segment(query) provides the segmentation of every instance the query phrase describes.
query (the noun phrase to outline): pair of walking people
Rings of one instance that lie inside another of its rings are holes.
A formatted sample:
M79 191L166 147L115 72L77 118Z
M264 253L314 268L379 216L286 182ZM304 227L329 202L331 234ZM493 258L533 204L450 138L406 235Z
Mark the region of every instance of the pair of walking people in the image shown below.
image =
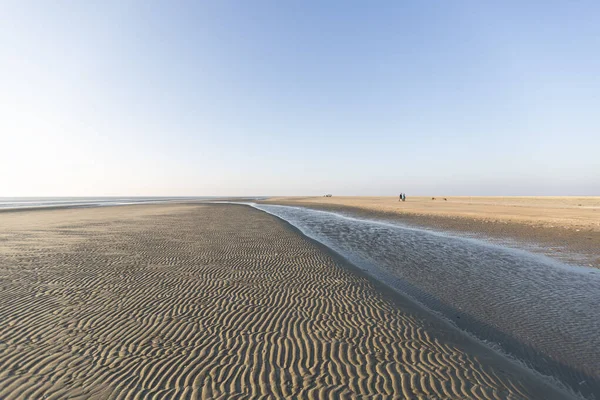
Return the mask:
M399 197L399 201L404 201L406 200L406 196L405 193L400 193Z

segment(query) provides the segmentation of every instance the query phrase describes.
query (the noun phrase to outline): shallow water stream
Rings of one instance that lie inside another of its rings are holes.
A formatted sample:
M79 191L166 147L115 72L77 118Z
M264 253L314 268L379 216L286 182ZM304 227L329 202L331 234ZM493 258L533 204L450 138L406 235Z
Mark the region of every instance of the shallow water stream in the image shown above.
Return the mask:
M360 219L334 213L297 207L257 204L255 207L284 219L310 237L323 243L375 277L452 321L460 328L523 362L545 375L552 376L588 398L600 398L600 270L568 265L547 257L478 240L413 228L393 223Z

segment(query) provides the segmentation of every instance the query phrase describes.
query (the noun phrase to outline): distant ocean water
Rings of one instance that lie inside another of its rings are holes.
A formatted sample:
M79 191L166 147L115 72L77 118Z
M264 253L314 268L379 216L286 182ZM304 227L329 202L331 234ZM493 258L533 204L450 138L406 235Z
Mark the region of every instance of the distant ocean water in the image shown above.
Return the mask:
M193 201L212 200L221 199L224 197L206 196L199 197L0 197L0 210L15 209L38 208L51 208L62 207L66 208L75 207L93 207L123 205L136 204L159 203Z

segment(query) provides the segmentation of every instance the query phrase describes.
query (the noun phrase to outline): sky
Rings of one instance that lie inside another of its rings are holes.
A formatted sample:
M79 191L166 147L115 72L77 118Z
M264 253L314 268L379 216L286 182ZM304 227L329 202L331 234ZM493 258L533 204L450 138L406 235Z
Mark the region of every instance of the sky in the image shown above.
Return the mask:
M10 1L0 0L0 196L137 196L350 195L457 195L600 195L600 3L596 1L332 1Z

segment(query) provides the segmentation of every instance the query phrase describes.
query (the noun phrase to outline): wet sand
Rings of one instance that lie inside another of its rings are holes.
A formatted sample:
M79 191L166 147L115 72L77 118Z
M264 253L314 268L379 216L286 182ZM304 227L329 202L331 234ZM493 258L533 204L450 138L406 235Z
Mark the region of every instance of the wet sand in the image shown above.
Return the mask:
M565 261L593 267L600 268L600 197L445 197L434 197L407 197L406 202L399 202L397 197L334 197L329 198L323 197L275 197L260 202L267 204L295 205L330 211L349 212L360 217L375 219L390 219L416 226L445 231L454 231L487 238L513 241L517 244L532 244L528 249L548 255Z
M388 398L565 398L565 394L557 391L523 368L503 358L365 276L331 252L273 216L242 205L147 205L103 208L10 212L0 213L0 399L133 398L353 398L378 396Z

